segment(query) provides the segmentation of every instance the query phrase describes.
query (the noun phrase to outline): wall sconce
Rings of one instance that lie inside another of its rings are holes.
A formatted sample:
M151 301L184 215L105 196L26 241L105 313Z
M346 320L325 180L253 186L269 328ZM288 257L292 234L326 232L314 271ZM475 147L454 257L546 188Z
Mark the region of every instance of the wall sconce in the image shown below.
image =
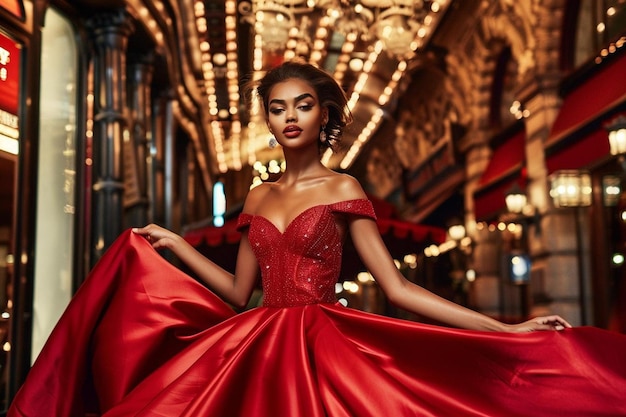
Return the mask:
M466 228L462 223L458 223L454 222L448 229L448 236L450 240L446 243L450 243L450 249L458 248L464 254L468 255L472 252L472 248L473 242L471 237L466 235Z
M620 160L624 165L624 154L626 154L626 115L620 115L612 120L606 127L608 134L611 155L615 155L620 156Z
M608 132L608 136L611 155L616 155L622 169L621 174L609 175L603 176L603 189L604 205L609 207L617 205L622 191L622 180L626 175L626 115L619 115L606 125L605 127Z
M535 234L537 235L541 234L541 227L539 219L539 214L537 210L533 205L529 204L527 196L517 183L514 183L505 194L505 201L508 212L516 215L516 221L521 220L523 229L524 228L531 223L535 224Z
M460 224L454 224L449 227L448 232L449 237L453 240L458 242L462 240L465 236L466 231L464 225Z
M620 198L621 192L621 186L622 178L617 175L606 175L602 178L603 194L603 199L604 205L608 207L612 207L617 206Z
M467 305L468 285L471 281L467 279L469 258L472 248L470 236L466 236L466 227L458 220L454 220L448 229L448 236L451 241L451 247L449 253L451 265L450 276L452 278L453 300L459 304L463 305Z
M505 196L505 200L506 206L508 211L512 213L521 214L524 210L527 204L527 196L521 189L517 183L514 183L512 187L506 192Z
M591 177L588 172L576 170L560 170L553 173L550 177L550 183L551 185L550 194L556 207L583 207L591 205L592 195Z

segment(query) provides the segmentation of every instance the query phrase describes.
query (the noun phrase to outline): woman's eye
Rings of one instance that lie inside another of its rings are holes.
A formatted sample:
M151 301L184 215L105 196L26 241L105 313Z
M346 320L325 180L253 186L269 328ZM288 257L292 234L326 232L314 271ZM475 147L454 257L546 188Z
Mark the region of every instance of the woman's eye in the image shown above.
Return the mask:
M306 104L304 105L299 106L299 109L303 111L308 111L312 109L314 105Z
M284 111L284 109L280 108L272 108L271 110L270 108L270 113L276 115L277 115Z

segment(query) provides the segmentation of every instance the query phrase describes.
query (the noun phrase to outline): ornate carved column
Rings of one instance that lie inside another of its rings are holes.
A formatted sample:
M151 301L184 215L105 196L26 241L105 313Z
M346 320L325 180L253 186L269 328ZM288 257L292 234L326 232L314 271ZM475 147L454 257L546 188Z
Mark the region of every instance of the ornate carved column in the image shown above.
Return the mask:
M124 141L129 139L126 106L126 84L125 79L127 42L133 28L129 15L123 10L119 10L95 15L87 21L87 26L90 31L94 50L93 66L94 70L94 114L92 208L93 224L91 248L92 252L91 260L94 264L123 229L124 165L124 157L123 153Z
M128 104L130 113L131 133L131 140L125 143L129 145L125 147L127 164L129 173L134 175L137 183L134 190L126 189L124 201L126 224L130 226L139 225L144 225L150 221L149 211L150 201L148 193L148 161L151 156L150 149L151 143L151 84L153 72L153 58L152 54L132 55L128 67Z

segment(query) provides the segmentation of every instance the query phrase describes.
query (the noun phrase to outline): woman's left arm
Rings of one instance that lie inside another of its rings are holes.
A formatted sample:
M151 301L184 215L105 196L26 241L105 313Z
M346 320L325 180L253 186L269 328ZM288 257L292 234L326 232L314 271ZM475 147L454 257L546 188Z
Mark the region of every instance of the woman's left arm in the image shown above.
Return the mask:
M572 325L557 315L553 315L534 318L525 322L513 325L506 324L470 309L447 300L407 280L398 270L380 235L375 220L359 217L349 220L349 226L352 239L359 255L366 266L391 302L399 307L416 314L425 316L451 326L467 329L514 332L527 332L537 330L561 330Z

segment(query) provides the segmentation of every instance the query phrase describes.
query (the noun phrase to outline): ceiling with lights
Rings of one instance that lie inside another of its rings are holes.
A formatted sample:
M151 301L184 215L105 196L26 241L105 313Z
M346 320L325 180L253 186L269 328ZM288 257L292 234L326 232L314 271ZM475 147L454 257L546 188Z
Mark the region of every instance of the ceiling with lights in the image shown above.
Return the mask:
M264 163L277 157L281 150L270 150L267 145L269 135L258 103L247 104L240 89L245 82L262 76L265 71L285 60L303 59L330 72L346 90L354 121L344 135L341 149L323 155L322 161L332 169L348 169L359 155L361 149L376 131L393 101L403 91L403 77L425 47L445 12L450 0L250 0L246 1L224 0L217 1L199 0L193 6L202 71L200 87L206 99L211 153L215 159L212 165L219 174L260 161Z

